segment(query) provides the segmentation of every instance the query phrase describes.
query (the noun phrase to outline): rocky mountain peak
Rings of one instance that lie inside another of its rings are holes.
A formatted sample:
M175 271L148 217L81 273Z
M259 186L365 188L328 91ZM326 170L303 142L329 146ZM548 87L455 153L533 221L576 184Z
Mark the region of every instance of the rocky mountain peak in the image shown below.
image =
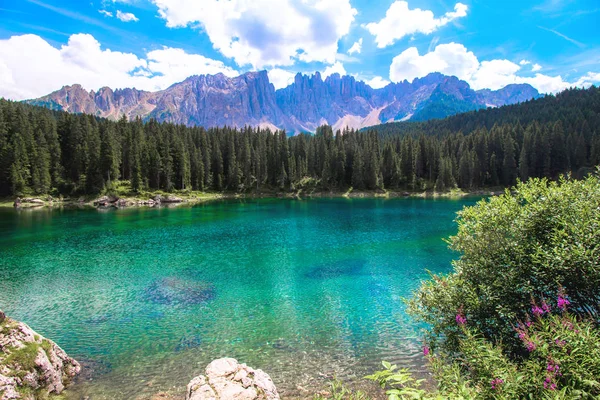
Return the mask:
M375 89L352 76L335 73L323 78L319 72L309 75L299 73L295 75L293 84L276 91L269 79L267 71L252 71L233 78L220 73L215 75L194 75L161 91L147 92L129 88L113 90L107 87L88 92L80 85L65 86L59 90L41 98L27 101L30 103L77 113L81 112L118 120L123 114L131 119L138 117L189 125L197 125L206 127L227 125L240 127L246 125L260 126L287 130L292 132L313 131L319 126L327 123L339 128L345 127L358 128L394 120L408 120L417 114L419 119L438 118L464 111L525 101L540 96L531 85L510 85L498 91L489 90L473 91L468 83L453 76L432 73L422 78L390 84L383 88ZM429 110L435 110L434 116Z

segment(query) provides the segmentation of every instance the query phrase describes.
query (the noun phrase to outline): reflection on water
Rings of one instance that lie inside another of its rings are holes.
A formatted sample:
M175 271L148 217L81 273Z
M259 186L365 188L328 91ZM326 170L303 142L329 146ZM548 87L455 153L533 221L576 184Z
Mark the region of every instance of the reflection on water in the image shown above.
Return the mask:
M475 200L371 199L322 199L305 201L281 200L226 201L173 209L78 210L0 211L0 308L56 341L72 356L84 362L85 374L67 395L71 398L110 399L148 398L160 391L183 395L186 383L215 358L229 356L270 373L284 398L304 398L323 388L333 376L364 386L363 376L378 368L382 359L423 371L418 327L406 315L401 298L409 295L427 275L426 270L437 272L449 270L452 256L441 239L454 231L454 212Z

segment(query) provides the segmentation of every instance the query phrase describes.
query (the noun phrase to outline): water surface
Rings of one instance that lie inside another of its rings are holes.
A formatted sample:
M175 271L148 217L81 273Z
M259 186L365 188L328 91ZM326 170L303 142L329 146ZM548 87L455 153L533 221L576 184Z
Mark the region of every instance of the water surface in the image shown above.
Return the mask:
M409 295L427 275L426 270L437 272L448 271L454 256L441 239L455 233L455 212L477 200L365 199L265 200L221 201L190 207L152 209L146 208L100 211L93 209L0 210L0 307L13 318L25 321L86 365L86 376L69 391L69 398L112 399L148 398L158 392L183 393L186 383L216 357L231 356L254 367L267 370L285 398L301 398L322 388L333 375L349 382L358 382L384 359L419 370L423 369L419 328L407 317L401 298Z

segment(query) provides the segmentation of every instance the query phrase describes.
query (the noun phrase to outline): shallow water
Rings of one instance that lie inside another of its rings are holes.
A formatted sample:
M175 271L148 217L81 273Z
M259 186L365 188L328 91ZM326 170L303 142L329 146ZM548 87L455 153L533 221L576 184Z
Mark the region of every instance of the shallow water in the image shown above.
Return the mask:
M40 333L54 340L73 357L86 363L85 376L69 391L68 398L113 399L147 398L160 391L182 394L189 379L200 373L211 359L228 356L269 372L284 398L303 398L323 388L333 376L362 387L362 377L377 368L382 358L422 372L423 366L419 328L407 317L401 298L409 295L428 272L450 271L453 255L441 239L455 233L454 213L477 199L449 200L401 199L331 199L297 200L264 199L248 201L221 201L190 207L153 209L147 208L100 211L93 209L0 210L0 307L10 316L28 323Z

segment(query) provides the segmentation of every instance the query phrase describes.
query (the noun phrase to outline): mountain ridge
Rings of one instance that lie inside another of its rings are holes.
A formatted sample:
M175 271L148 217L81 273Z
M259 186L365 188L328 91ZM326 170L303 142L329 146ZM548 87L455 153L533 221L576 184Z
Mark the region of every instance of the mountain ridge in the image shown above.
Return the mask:
M213 75L193 75L160 91L152 92L128 88L114 90L108 87L87 91L79 84L69 85L38 99L26 100L27 103L75 113L86 113L115 120L124 115L130 120L139 117L145 120L153 118L159 121L208 128L216 126L260 126L292 132L315 131L318 126L328 124L337 129L350 128L358 129L387 122L441 118L467 111L518 103L539 97L538 91L528 84L514 84L498 90L473 90L468 83L453 76L433 73L421 78L389 84L377 90L349 75L332 74L323 79L319 71L312 75L296 74L292 83L285 88L275 89L266 71L255 71L230 78L221 73Z

